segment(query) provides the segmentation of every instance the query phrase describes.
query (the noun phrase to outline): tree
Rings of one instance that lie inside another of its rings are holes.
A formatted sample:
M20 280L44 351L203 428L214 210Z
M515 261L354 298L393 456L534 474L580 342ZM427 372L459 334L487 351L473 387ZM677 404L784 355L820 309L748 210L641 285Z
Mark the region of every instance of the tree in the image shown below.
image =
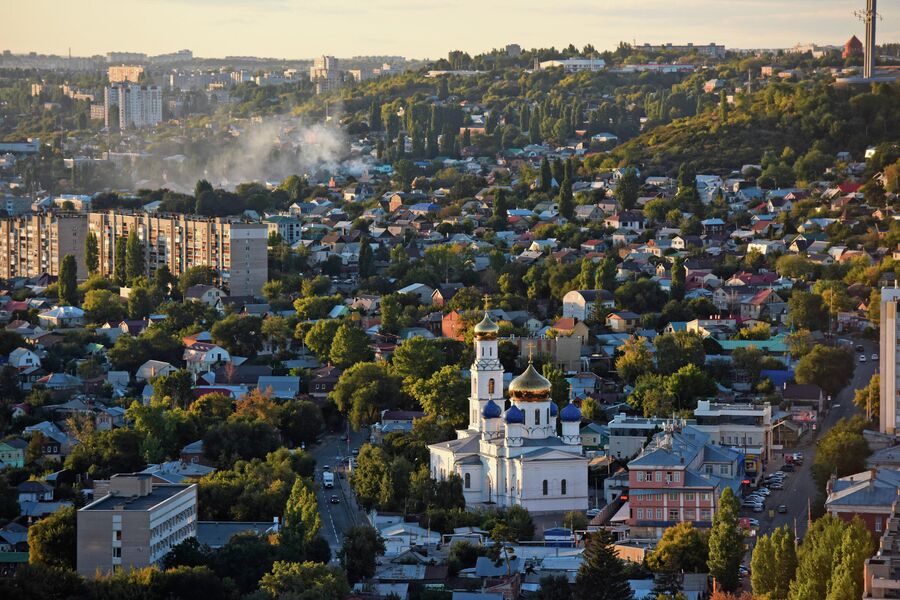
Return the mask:
M127 282L132 282L137 278L145 275L145 266L144 247L139 238L136 230L132 229L128 235L126 245L126 270L125 274Z
M540 167L540 178L539 182L541 191L548 194L552 188L552 182L553 178L549 162L545 155L542 159Z
M559 214L569 220L574 219L574 200L572 190L572 183L567 174L561 185L558 198Z
M705 351L702 338L696 333L685 331L677 331L673 333L657 336L654 341L657 369L664 374L670 374L674 373L683 367L690 364L701 367L705 364Z
M794 291L788 301L788 315L792 327L806 329L813 331L827 329L829 320L827 309L820 295L808 292Z
M683 300L685 291L685 272L683 259L679 258L675 258L671 270L670 297L676 300Z
M341 374L337 384L329 396L341 411L348 415L354 428L377 421L382 410L396 407L398 397L400 397L400 379L390 373L386 363L360 362L351 366Z
M772 594L772 598L781 598L774 595L777 584L777 558L775 543L768 535L758 536L751 558L751 579L753 592L759 596Z
M160 401L168 398L172 405L187 408L190 404L193 397L192 393L194 384L193 376L190 371L183 369L179 369L167 375L162 375L155 378L152 382L155 398Z
M250 315L230 314L215 323L210 330L213 341L224 348L231 354L238 356L251 356L257 353L261 347L261 333L262 321L258 316Z
M146 465L141 452L142 436L133 430L121 428L111 430L94 432L74 447L65 462L65 467L71 469L77 474L86 474L93 479L102 479L116 473L129 473L142 470Z
M412 382L429 378L444 366L444 357L440 349L432 340L419 336L415 336L404 341L396 348L392 357L392 371L406 382L408 380Z
M294 482L284 512L284 525L280 534L280 543L284 546L289 547L296 556L302 556L305 545L313 540L318 534L321 524L321 519L318 509L316 496L310 484L298 476Z
M834 568L831 574L826 600L834 600L855 599L863 596L863 575L865 562L872 554L874 550L874 545L868 532L863 525L860 519L856 518L851 524L845 527L839 550L835 553Z
M286 440L296 446L303 444L308 446L314 443L324 428L324 420L321 409L314 403L308 400L292 399L281 405L279 429Z
M344 322L336 330L329 355L332 363L341 368L347 368L358 363L372 360L373 353L369 345L369 339L365 332L357 326L348 322Z
M628 403L636 409L643 412L645 417L670 417L675 407L675 400L667 385L668 377L654 373L645 373L636 379L634 389L628 397Z
M618 373L622 380L633 385L640 375L651 372L653 368L653 356L647 345L648 343L646 338L633 336L626 340L621 349L621 354L616 360L615 365Z
M588 518L582 511L573 510L566 513L563 520L563 526L575 531L582 531L586 530L589 524Z
M575 588L575 599L580 600L633 600L633 593L625 575L624 564L617 556L612 546L610 535L604 531L598 531L590 534L587 540L582 562L577 574Z
M855 390L854 395L854 403L859 409L863 411L867 418L876 418L880 413L880 376L877 372L872 377L867 385L863 388Z
M76 513L74 507L68 506L59 509L47 517L28 527L28 534L29 564L38 565L74 570L76 565Z
M364 279L374 275L374 255L369 241L366 236L362 236L360 240L360 247L358 261L358 271L360 279Z
M261 330L262 337L270 342L274 352L287 348L292 338L293 332L287 319L284 317L276 315L269 315L262 321Z
M666 389L675 401L675 409L680 410L692 410L696 407L697 399L715 397L717 392L714 380L696 365L692 363L684 366L667 378L666 383Z
M214 268L207 265L197 265L184 270L178 279L178 288L182 295L191 287L195 285L214 285L218 275L217 271Z
M127 247L127 243L126 239L122 237L118 237L115 241L114 254L115 254L114 269L114 274L116 281L119 285L125 285L127 276L126 265Z
M119 323L125 316L125 307L119 295L108 290L100 289L87 291L82 306L86 314L87 321L93 323L104 323L108 322Z
M537 600L572 600L572 590L567 577L564 575L548 575L542 577L539 581L540 588L537 594Z
M794 254L785 254L777 259L775 267L778 274L789 278L807 281L815 274L815 264L810 261L802 255Z
M707 534L693 527L692 522L684 521L666 529L662 537L651 554L646 559L647 567L656 572L667 572L672 573L691 572L696 573L705 572L708 557Z
M738 518L739 504L730 487L725 487L718 501L718 509L715 513L709 539L709 556L707 564L710 575L716 579L721 587L727 591L735 591L740 583L739 570L743 554L743 535L739 527Z
M817 345L797 362L795 369L795 378L797 382L802 384L813 383L817 384L829 395L834 396L850 382L855 368L855 362L852 353L846 348Z
M199 179L195 185L194 197L198 199L203 192L212 192L214 191L213 187L210 182L204 179Z
M336 333L342 322L337 319L319 319L313 325L306 334L303 340L306 346L323 362L329 361L332 343Z
M149 316L154 306L150 293L146 287L135 287L131 289L128 297L127 306L128 315L130 319L144 319Z
M63 259L60 267L58 281L58 294L60 303L74 306L78 304L77 277L77 264L74 256L68 253Z
M596 274L595 287L598 289L603 289L613 293L616 288L616 284L617 264L615 260L612 256L606 256L601 262Z
M847 599L861 597L863 563L874 551L869 534L861 520L856 518L849 524L832 515L827 515L813 522L799 548L796 575L790 584L789 600Z
M634 168L630 167L625 169L616 186L615 193L615 198L618 205L621 210L631 210L635 206L639 194L640 182L637 175L637 171Z
M293 598L309 600L342 600L350 594L350 588L343 572L336 567L308 561L302 563L294 562L276 561L272 566L271 572L265 573L259 583L260 590L264 591L270 598Z
M859 416L852 419L842 419L820 438L811 471L814 478L822 491L831 476L843 477L864 471L866 460L871 453L868 445L862 433L868 421Z
M814 345L814 340L809 330L803 329L791 332L787 335L785 340L792 358L798 359L811 351Z
M458 426L464 426L467 413L469 382L461 377L459 367L448 365L435 372L429 378L416 380L409 388L410 393L419 403L424 411L429 414L439 416Z
M10 521L19 516L20 510L17 498L17 490L9 485L6 477L0 477L0 519L6 521ZM38 435L36 432L32 436Z
M735 371L739 371L745 373L750 383L755 385L759 380L761 372L763 368L764 353L753 345L742 348L736 348L732 353L732 364Z
M87 235L85 241L85 246L84 250L85 254L85 262L89 275L93 275L97 273L99 269L99 244L95 233L91 231Z
M384 541L376 529L364 525L352 527L345 532L342 547L338 554L341 564L347 574L347 578L351 583L355 583L363 579L372 577L375 572L377 556L384 554L385 550Z

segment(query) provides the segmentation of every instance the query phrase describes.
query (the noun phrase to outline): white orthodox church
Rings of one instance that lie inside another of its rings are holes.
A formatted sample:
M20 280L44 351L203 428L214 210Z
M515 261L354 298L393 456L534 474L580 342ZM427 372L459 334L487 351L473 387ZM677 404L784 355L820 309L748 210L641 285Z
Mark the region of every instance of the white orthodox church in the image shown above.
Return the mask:
M551 399L551 383L536 371L530 361L527 369L509 384L509 407L503 395L503 367L498 358L498 327L486 313L484 318L475 328L475 360L471 368L471 394L469 402L469 428L457 432L458 439L429 446L432 477L440 480L457 473L462 480L465 499L468 508L490 504L504 507L516 504L536 513L588 509L588 461L582 454L580 431L581 414L576 405L570 403L560 411ZM557 421L562 422L560 436Z

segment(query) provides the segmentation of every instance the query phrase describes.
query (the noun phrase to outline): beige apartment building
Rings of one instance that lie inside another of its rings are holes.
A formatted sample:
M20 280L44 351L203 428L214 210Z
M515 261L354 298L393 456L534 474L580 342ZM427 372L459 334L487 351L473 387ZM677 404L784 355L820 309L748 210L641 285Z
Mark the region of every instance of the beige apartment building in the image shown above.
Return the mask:
M117 65L108 67L108 81L111 83L118 83L127 82L138 83L144 71L144 66Z
M114 474L107 482L95 481L94 500L77 512L77 572L84 577L155 565L175 546L187 538L197 536L197 484L153 484L151 473Z
M268 229L266 224L237 221L225 218L209 218L186 215L161 215L142 213L122 213L110 211L90 213L88 229L97 236L99 247L100 273L107 277L113 275L115 258L115 239L127 237L133 229L146 248L145 263L149 276L162 265L167 265L173 275L178 276L190 267L201 265L211 266L220 273L222 284L227 286L231 296L260 295L267 278L267 245Z
M84 260L84 246L87 229L87 215L33 214L0 219L0 278L29 277L37 277L44 273L57 277L63 258L68 254L75 256L78 269L78 277L82 279L87 277L87 270Z

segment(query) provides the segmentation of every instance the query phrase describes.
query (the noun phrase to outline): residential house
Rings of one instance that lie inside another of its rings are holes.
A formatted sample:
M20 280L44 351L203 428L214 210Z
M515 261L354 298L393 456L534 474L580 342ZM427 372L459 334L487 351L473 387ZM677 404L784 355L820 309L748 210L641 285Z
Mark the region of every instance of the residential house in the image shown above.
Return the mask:
M224 291L216 287L207 285L198 284L190 287L185 292L184 297L185 301L196 302L200 302L212 307L216 307L221 299L228 296Z
M582 321L588 320L594 314L596 302L599 302L603 308L612 309L615 307L615 300L613 294L606 290L600 289L598 290L573 290L566 293L563 297L563 317L573 318Z
M329 394L335 387L342 372L340 368L331 365L327 365L313 372L312 378L309 384L309 395L318 402L323 403L327 398Z
M631 230L639 233L644 230L646 223L646 219L641 211L630 210L618 212L608 217L604 221L604 225L616 229L622 229Z
M49 328L58 327L76 327L85 324L84 312L82 309L72 306L58 306L42 312L38 314L38 320L41 326Z
M740 305L741 317L746 320L747 319L770 321L780 321L787 309L787 303L773 290L768 288L759 291L751 297L741 301Z
M184 349L183 358L186 363L186 368L196 375L205 372L211 371L215 368L231 361L231 357L227 350L217 345L204 342L196 342Z
M640 316L632 312L626 310L612 311L607 317L606 322L606 326L612 331L616 333L627 333L633 331L638 325L640 320Z
M13 437L0 442L0 469L4 469L8 467L17 468L21 468L25 466L25 456L28 443L20 438Z
M168 362L155 360L151 359L142 364L136 371L135 379L138 381L149 381L159 376L168 375L177 370L177 368Z

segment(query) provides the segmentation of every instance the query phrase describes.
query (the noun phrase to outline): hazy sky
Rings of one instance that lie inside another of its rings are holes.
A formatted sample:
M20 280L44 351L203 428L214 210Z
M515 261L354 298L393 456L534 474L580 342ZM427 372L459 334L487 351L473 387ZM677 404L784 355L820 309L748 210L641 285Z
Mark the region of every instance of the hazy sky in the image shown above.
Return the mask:
M165 53L188 47L199 57L246 55L288 58L306 58L318 54L338 55L387 54L417 58L445 56L450 49L463 49L473 53L515 42L526 48L592 44L599 49L613 48L619 41L721 43L733 48L788 47L800 42L841 44L853 34L863 39L863 26L851 12L865 7L865 0L345 0L0 0L0 50L65 54L70 46L74 56L101 54L111 50ZM880 0L879 42L900 41L900 0Z

